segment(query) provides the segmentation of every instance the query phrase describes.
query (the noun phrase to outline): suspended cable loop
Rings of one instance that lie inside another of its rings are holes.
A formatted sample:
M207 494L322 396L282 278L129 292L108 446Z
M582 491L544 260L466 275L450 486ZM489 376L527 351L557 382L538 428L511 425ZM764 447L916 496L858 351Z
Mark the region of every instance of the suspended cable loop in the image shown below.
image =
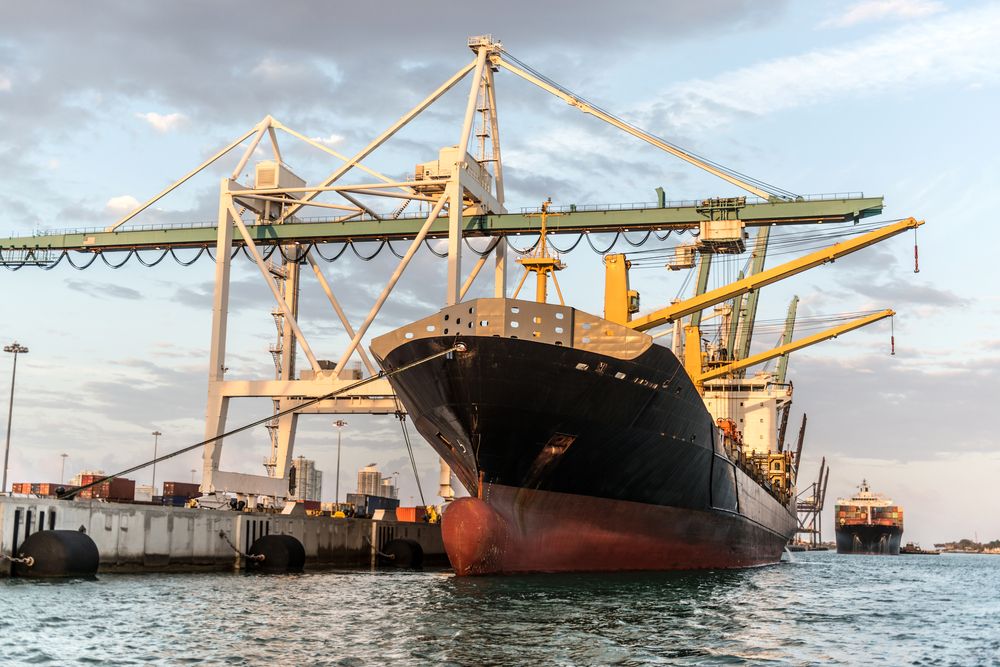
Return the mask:
M550 240L550 244L553 249L562 254L566 254L573 251L579 244L582 241L585 234L581 233L576 241L569 248L564 250L559 248L553 243Z
M67 260L74 269L82 271L83 270L90 267L97 259L97 253L90 253L92 256L90 260L87 264L81 266L77 266L67 254ZM88 254L84 251L77 251L81 254Z
M525 249L519 249L510 243L509 237L505 235L505 239L507 243L509 248L513 250L517 253L523 255L528 253L534 250L538 245L541 239L540 235L533 245Z
M448 256L448 252L443 253L439 253L434 250L429 243L429 242L425 237L424 242L426 246L430 252L439 258L445 258Z
M463 237L466 247L475 254L480 257L488 256L495 248L501 237L497 236L492 238L490 243L486 249L481 252L475 249L470 243L467 237Z
M340 258L347 249L350 244L350 241L344 243L339 252L334 256L329 258L322 254L318 244L315 247L318 256L326 262L331 263L335 261Z
M37 265L44 270L49 271L56 267L56 266L60 264L63 258L67 256L67 251L63 250L60 254L59 258L54 262L50 263L49 265L45 266Z
M208 252L211 258L211 254L207 246L203 245L192 260L185 262L178 258L172 246L168 249L171 256L178 265L185 267L192 266L204 253ZM212 257L212 258L214 262L214 257Z
M131 258L135 251L131 249L123 261L116 265L113 264L108 261L103 251L98 253L104 263L111 268L115 270L122 268L128 261Z
M645 244L648 239L652 233L651 231L647 231L646 235L644 236L642 240L637 243L633 243L632 241L628 239L627 235L621 232L621 237L630 245L633 247L639 247Z
M305 257L313 246L315 243L310 243L303 249L300 244L295 243L299 250L297 258L290 258L285 252L282 244L276 244L271 247L271 252L263 258L268 260L275 250L276 249L280 254L285 264L294 263L302 263Z
M399 259L403 259L405 255L402 255L396 252L392 245L390 240L386 238L386 243L390 251L395 257Z
M168 248L166 248L158 259L150 263L143 260L138 250L135 251L135 255L140 264L148 268L154 267L164 260L171 250Z
M674 230L668 230L666 234L662 237L661 237L653 231L653 235L657 238L658 241L664 241L670 236L673 231Z
M590 239L591 234L584 234L587 238L588 243L592 249L597 253L603 255L609 252L616 244L618 239L621 233L616 231L614 240L611 243L605 250L598 250Z
M381 252L382 248L386 245L387 241L383 238L377 250L371 255L366 257L360 254L357 250L354 241L350 242L351 248L355 255L360 259L367 262L373 259Z

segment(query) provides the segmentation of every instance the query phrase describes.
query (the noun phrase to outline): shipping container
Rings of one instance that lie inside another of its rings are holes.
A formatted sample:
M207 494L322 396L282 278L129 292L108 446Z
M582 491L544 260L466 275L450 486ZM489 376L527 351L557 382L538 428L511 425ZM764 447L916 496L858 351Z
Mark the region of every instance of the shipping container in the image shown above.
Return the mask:
M192 498L201 496L200 485L196 483L170 482L164 482L163 487L163 496L172 496L188 498Z
M347 502L354 505L357 516L362 517L370 517L379 509L387 510L399 508L399 500L364 494L347 494Z
M118 500L134 500L135 492L135 481L122 478L116 478L114 479L105 481L81 492L81 496L89 492L87 497Z
M163 496L157 496L153 498L160 498L160 504L165 506L180 507L185 507L191 498L184 496L175 496L165 495Z
M292 500L286 502L292 503L296 503L301 504L306 511L321 511L321 503L317 501Z

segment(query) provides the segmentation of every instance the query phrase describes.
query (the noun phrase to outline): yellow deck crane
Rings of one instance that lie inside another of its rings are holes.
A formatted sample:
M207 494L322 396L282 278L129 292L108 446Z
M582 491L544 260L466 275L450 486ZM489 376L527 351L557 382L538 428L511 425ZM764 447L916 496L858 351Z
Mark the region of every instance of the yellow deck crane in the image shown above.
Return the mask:
M541 213L528 214L524 217L541 217L540 237L535 249L525 256L516 260L527 270L518 285L512 298L516 298L529 273L536 273L536 301L540 303L547 303L547 276L551 274L561 305L565 304L554 273L567 267L556 252L550 254L547 242L547 217L562 216L562 213L549 213L548 208L552 202L546 202L542 204Z
M908 218L800 258L675 304L633 321L629 307L634 298L637 306L638 294L628 289L627 273L629 264L623 255L605 257L606 275L605 318L642 332L676 321L681 318L810 269L825 264L924 224L913 218ZM701 345L700 327L690 326L684 329L685 343L684 366L696 384L701 385L705 380L726 375L803 347L820 342L894 314L888 310L877 314L851 322L799 341L780 346L766 353L731 363L705 374Z

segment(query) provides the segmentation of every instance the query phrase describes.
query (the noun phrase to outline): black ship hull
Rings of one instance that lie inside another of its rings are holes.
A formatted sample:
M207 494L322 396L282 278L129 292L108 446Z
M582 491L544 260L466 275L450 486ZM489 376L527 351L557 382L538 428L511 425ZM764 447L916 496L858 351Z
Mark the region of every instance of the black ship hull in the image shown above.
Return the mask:
M901 539L903 531L901 527L897 526L869 525L863 523L862 525L838 526L836 530L837 553L844 554L868 554L899 555Z
M451 562L459 574L503 572L731 567L776 562L796 527L790 509L734 465L723 449L714 421L677 358L667 349L653 345L630 360L584 350L501 336L425 336L376 353L385 370L394 370L463 342L467 350L421 364L390 379L418 431L450 465L466 489L478 497L454 501L443 515L443 533Z

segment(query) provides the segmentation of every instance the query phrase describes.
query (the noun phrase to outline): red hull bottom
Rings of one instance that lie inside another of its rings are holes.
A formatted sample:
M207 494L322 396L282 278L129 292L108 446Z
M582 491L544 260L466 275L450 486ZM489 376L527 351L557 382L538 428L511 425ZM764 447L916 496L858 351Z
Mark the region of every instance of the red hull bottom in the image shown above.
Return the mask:
M442 516L442 534L446 551L455 573L460 576L490 574L547 572L643 570L673 570L746 567L777 563L788 538L744 518L720 512L703 512L574 495L494 486L488 488L487 501L465 497L452 502Z

